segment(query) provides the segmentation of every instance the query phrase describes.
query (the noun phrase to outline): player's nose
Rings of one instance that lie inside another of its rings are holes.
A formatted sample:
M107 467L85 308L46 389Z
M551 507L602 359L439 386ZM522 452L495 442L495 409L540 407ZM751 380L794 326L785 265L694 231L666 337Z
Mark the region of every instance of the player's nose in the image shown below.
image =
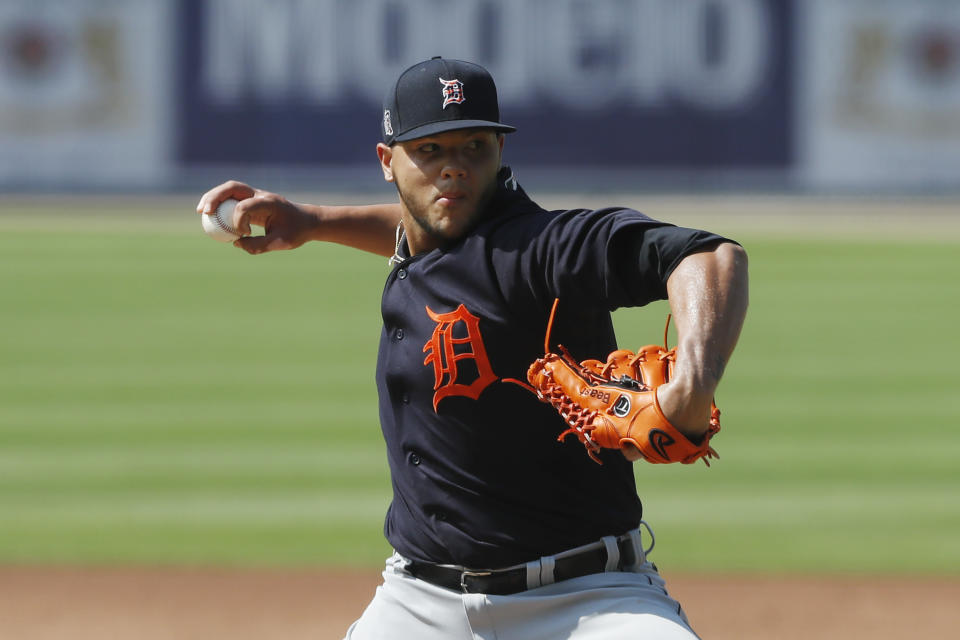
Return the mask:
M441 176L446 179L457 178L465 178L467 173L465 164L454 161L449 161L442 167Z
M458 150L450 150L443 158L441 174L444 179L449 179L454 178L461 179L466 177L468 165L467 158Z

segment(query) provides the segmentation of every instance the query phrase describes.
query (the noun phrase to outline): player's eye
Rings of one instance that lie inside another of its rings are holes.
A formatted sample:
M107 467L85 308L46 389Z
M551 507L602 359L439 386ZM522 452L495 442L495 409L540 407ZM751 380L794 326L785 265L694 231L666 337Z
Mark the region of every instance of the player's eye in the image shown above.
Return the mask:
M419 146L418 150L423 153L431 153L435 152L438 148L437 144L431 143L426 143Z

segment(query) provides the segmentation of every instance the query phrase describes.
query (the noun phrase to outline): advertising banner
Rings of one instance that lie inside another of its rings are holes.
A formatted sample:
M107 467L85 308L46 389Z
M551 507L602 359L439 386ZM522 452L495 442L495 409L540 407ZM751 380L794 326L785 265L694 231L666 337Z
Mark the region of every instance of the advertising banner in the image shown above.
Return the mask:
M937 0L894 1L890 0L813 0L803 3L801 27L804 52L798 113L799 167L808 184L817 188L848 187L960 187L960 3Z
M792 162L791 110L792 2L781 0L512 0L209 0L180 3L177 159L187 165L213 164L367 166L374 162L373 146L378 142L383 93L404 67L436 55L479 62L490 70L499 85L502 119L520 130L508 146L508 162L538 166L694 169L786 169Z
M171 156L171 112L169 63L171 56L169 34L173 13L166 3L149 0L112 1L76 0L4 0L0 5L0 185L24 186L105 185L124 187L150 185L163 181Z

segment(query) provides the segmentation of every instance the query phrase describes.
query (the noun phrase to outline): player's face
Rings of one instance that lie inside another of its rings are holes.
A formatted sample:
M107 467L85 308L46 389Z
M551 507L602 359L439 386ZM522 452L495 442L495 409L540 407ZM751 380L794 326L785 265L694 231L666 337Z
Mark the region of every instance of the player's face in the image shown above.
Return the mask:
M416 253L446 245L462 237L474 226L496 187L496 175L500 166L503 136L490 129L467 129L446 132L395 144L391 147L382 144L377 147L386 180L394 182L400 195L405 229L411 252Z

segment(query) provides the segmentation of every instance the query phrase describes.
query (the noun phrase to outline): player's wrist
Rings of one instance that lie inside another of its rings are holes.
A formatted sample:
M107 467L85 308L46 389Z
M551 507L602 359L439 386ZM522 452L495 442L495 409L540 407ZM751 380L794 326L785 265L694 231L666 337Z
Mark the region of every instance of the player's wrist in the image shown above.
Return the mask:
M678 344L674 369L670 381L675 384L678 390L682 389L689 397L712 398L721 380L725 366L725 359L716 357L713 351L704 340L697 337L684 339Z
M664 417L676 429L693 442L699 442L709 430L713 398L712 393L706 394L686 380L675 379L656 388L655 392L658 404Z
M328 229L330 221L333 216L331 211L334 207L301 203L290 202L291 206L295 208L301 221L302 234L305 241L321 241L328 240Z

